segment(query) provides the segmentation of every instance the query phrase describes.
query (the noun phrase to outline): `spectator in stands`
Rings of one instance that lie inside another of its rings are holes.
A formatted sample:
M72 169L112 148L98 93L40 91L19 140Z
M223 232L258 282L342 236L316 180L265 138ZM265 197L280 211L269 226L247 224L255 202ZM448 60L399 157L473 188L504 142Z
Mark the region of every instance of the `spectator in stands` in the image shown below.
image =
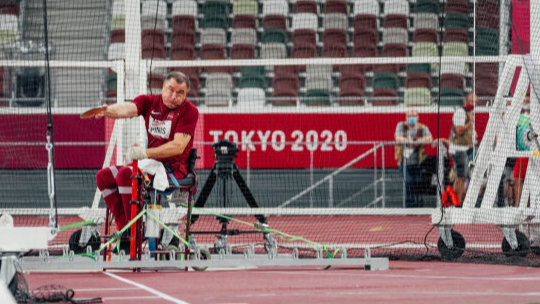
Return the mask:
M472 156L475 139L474 122L474 116L472 111L477 102L476 94L470 93L464 101L464 105L463 108L457 108L452 118L453 126L451 130L449 139L450 143L449 149L449 153L453 160L456 177L453 187L459 201L463 203L466 193L466 181L469 177L469 170L468 166Z
M164 79L162 94L152 95L141 95L137 97L130 103L126 103L110 105L104 104L101 112L96 118L108 117L113 119L137 117L141 115L144 117L147 130L148 142L148 148L143 147L136 144L130 148L128 159L139 160L150 158L161 162L170 169L176 178L184 178L187 174L187 163L189 152L193 146L195 129L199 115L197 108L186 99L190 86L189 78L181 72L173 71ZM101 192L108 207L114 216L118 229L122 229L129 221L131 217L130 211L132 166L112 166L101 170L96 174L97 185Z
M524 100L522 110L517 125L517 139L516 139L518 151L526 151L530 150L530 147L523 143L526 142L521 137L526 134L529 129L530 117L530 96L531 95L527 94ZM523 158L521 157L516 160L513 172L513 188L515 197L514 198L514 206L518 207L520 203L521 195L523 189L523 185L525 177L529 159L526 157Z
M396 146L395 151L395 156L399 166L400 172L403 176L405 180L406 195L405 208L422 207L419 196L421 189L427 185L422 185L422 178L420 168L420 164L425 157L424 144L432 141L432 136L427 126L418 122L418 112L414 109L409 109L406 114L406 120L398 123L395 132L395 140L401 144Z

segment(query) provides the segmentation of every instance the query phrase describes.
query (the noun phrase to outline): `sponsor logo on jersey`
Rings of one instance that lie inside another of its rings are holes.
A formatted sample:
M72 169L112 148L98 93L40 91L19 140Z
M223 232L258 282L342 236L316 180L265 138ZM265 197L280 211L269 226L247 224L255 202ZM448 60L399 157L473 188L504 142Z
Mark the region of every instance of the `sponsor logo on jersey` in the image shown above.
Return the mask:
M151 114L155 115L159 115L160 113L161 112L156 112L152 110L151 113Z
M164 139L168 139L171 131L172 121L168 120L164 121L158 120L150 116L148 132L155 137L163 138Z

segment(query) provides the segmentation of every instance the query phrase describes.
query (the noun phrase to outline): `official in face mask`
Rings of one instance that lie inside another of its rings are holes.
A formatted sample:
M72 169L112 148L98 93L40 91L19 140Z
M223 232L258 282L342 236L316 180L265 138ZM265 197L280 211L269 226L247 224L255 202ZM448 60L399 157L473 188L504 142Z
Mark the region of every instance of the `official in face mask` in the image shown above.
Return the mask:
M414 109L409 109L406 114L406 120L398 123L395 132L395 140L401 144L395 146L395 157L399 166L400 172L403 176L405 180L406 194L406 200L405 204L407 208L416 207L421 207L419 197L419 193L421 193L421 188L426 186L421 184L421 177L419 167L420 164L425 157L424 144L428 143L433 140L428 127L418 122L418 112Z

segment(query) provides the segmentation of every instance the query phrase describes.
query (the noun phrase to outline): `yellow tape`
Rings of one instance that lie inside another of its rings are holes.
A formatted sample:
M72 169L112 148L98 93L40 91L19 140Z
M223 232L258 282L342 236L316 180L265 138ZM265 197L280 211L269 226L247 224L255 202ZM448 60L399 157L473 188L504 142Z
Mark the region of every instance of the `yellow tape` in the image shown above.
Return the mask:
M153 209L160 210L162 209L162 206L160 205L154 205L151 204L147 205L148 210L149 209Z

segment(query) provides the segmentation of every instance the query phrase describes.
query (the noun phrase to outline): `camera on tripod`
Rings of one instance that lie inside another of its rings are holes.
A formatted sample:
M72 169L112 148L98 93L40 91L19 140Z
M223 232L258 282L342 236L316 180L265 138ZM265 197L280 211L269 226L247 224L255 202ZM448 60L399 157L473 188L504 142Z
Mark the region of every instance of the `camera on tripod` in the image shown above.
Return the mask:
M212 145L213 150L214 148L215 153L214 157L218 159L218 161L231 161L235 158L237 158L237 153L239 150L236 145L236 144L224 139L223 139Z

